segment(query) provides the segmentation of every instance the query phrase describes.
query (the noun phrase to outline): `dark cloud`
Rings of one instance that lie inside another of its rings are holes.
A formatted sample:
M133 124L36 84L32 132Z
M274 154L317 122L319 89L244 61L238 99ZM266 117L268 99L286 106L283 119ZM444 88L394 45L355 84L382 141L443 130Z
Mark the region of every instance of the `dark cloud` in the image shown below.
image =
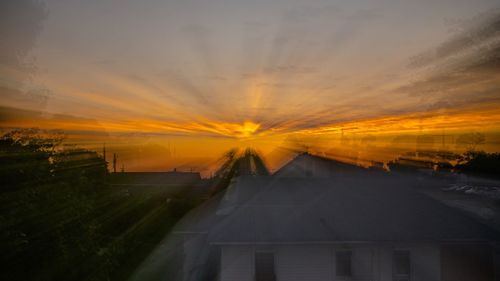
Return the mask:
M397 88L393 92L400 93L404 93L411 97L419 97L444 93L451 90L456 90L472 84L483 82L494 82L497 78L490 75L471 73L470 68L465 68L458 71L451 71L438 73L403 86Z
M9 104L24 108L39 109L45 107L49 98L49 97L53 95L51 91L45 88L37 87L39 88L33 88L26 91L23 91L4 86L0 86L0 96L2 97L4 105L8 103Z
M0 4L0 64L6 65L28 73L34 66L26 64L24 59L35 45L36 39L42 28L42 24L48 13L43 2L32 0L18 0L14 1L2 0Z
M411 59L410 67L419 67L430 66L429 74L425 77L413 82L395 89L394 93L406 94L409 98L419 98L419 103L414 104L414 109L429 110L446 109L454 107L460 108L483 103L493 103L498 104L500 99L498 95L500 91L500 55L500 11L489 12L487 18L483 15L480 20L477 17L470 21L470 27L463 27L461 32L434 49Z
M461 31L450 39L446 41L436 48L417 55L410 59L409 67L423 67L456 56L468 56L463 52L472 51L472 56L467 59L489 60L482 51L490 52L494 51L492 55L498 56L498 49L500 33L500 10L495 10L487 13L478 15L469 21L464 22L463 25L468 25L468 27L463 27Z
M89 130L80 130L77 125L74 130L64 130L68 133L71 132L72 134L77 133L81 134L82 133L87 134L89 133L106 134L106 129L95 119L63 114L53 114L38 110L23 109L16 107L4 106L0 106L0 124L3 129L7 129L5 124L10 124L10 121L28 120L27 121L37 120L37 122L31 124L35 127L39 126L41 124L48 124L52 123L55 124L60 121L86 125L87 128L93 128ZM17 128L9 128L13 130Z

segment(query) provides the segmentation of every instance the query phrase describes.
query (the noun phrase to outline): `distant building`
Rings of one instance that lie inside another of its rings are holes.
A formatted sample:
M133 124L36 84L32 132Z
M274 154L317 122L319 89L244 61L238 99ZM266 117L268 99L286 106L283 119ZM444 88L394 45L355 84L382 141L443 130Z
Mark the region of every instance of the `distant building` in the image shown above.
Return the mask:
M176 184L186 184L195 183L201 180L201 176L199 172L195 172L191 171L187 172L174 170L175 171L161 172L126 172L113 174L113 183L124 184L128 184L153 185Z
M163 267L149 268L148 274L157 278L168 276L172 280L268 281L315 280L425 281L492 280L498 275L498 251L495 247L500 239L499 233L476 221L410 188L411 182L401 177L390 177L387 173L370 171L303 153L272 176L266 177L242 176L235 179L223 194L209 201L186 216L175 230L175 249L165 246L156 252L161 255L167 252L177 253L176 261L183 261L175 267L177 275L161 273L168 265L155 256L150 260Z

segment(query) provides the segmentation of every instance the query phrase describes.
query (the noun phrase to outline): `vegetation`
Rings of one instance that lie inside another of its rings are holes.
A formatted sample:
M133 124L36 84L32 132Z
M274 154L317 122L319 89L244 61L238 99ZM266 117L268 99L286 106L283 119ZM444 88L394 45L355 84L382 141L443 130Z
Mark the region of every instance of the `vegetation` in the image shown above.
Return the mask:
M0 260L3 268L0 274L0 280L125 280L139 264L166 234L179 218L199 203L200 199L191 196L190 187L187 186L174 194L166 192L161 194L129 193L123 188L111 187L107 182L108 178L105 160L95 152L79 148L62 146L62 134L41 132L37 130L18 130L3 135L0 139L0 233L1 237Z
M129 192L128 187L117 187L110 184L112 177L108 174L106 161L95 152L72 146L63 146L63 135L58 132L44 132L32 129L12 131L0 137L0 261L4 269L0 273L0 280L125 280L185 213L202 202L202 197L189 185L152 193L142 192ZM256 174L265 175L269 173L262 160L255 151L250 150L240 153L236 150L231 150L225 155L223 164L216 174L213 193L224 190L234 176ZM488 153L471 150L461 156L455 169L463 172L496 175L500 174L500 153ZM452 158L451 154L442 154L439 159ZM471 138L467 143L478 144L478 139Z
M387 164L391 171L408 172L414 172L415 170L422 169L445 171L451 172L452 170L469 174L473 174L485 176L494 176L498 177L500 174L500 153L488 153L483 151L469 150L462 154L446 153L437 152L433 153L426 152L419 155L421 158L408 156L404 157L400 157L387 163ZM456 165L452 165L451 161L456 162Z
M463 154L460 160L460 163L455 167L460 171L477 174L496 176L500 176L500 153L487 153L483 151L478 151L470 150Z

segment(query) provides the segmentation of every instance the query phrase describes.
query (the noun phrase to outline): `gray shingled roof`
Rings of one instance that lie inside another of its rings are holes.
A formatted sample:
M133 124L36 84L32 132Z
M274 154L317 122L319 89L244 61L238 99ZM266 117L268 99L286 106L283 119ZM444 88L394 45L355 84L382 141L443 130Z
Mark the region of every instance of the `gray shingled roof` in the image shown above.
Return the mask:
M465 216L461 213L407 187L409 182L368 173L366 177L347 178L342 176L326 179L269 178L265 180L260 178L240 178L235 188L237 194L232 203L220 203L231 207L210 230L208 240L212 243L255 243L322 242L369 241L483 241L498 240L499 234L485 226Z
M279 169L274 175L275 177L300 178L325 178L341 175L350 175L369 172L368 170L362 167L337 161L322 157L312 155L307 153L303 153L298 155L292 160Z
M186 216L176 228L176 232L202 232L207 234L207 243L263 243L324 242L427 241L499 241L500 234L460 212L416 191L411 185L415 184L415 177L397 177L391 174L372 171L358 167L349 167L341 163L309 155L302 155L283 167L281 171L270 177L239 176L223 194L204 204ZM314 167L315 171L312 175L304 176L302 170ZM294 171L299 171L298 175L294 176Z

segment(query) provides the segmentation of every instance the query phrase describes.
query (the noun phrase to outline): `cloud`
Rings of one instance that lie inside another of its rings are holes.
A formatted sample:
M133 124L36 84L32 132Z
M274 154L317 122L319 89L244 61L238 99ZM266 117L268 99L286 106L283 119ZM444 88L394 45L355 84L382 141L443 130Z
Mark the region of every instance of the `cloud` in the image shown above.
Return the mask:
M180 29L180 31L194 36L204 36L209 34L210 33L211 33L210 29L205 26L197 24L191 24L183 26Z
M440 62L447 59L451 59L479 61L489 60L491 55L498 59L498 47L500 43L500 10L496 10L481 14L463 24L468 26L448 40L444 42L434 49L426 51L411 58L408 66L411 68L416 68L428 66L431 64Z
M40 1L26 0L18 0L14 1L0 1L0 65L5 65L19 69L28 72L32 71L32 66L27 65L24 60L35 44L38 35L42 29L42 24L48 14L44 4Z
M285 12L284 17L284 22L295 23L304 23L314 19L337 16L341 14L342 10L338 7L334 5L312 6L305 5L303 6L295 7L290 9Z
M431 50L410 59L409 69L425 69L423 77L399 87L388 93L405 95L410 98L416 99L413 108L418 111L426 107L430 110L439 109L445 109L453 107L461 108L474 104L491 103L500 104L498 93L500 91L500 36L500 10L488 13L487 17L479 19L477 17L470 21L470 26L466 27L458 34Z
M5 128L13 129L22 128L31 128L36 127L42 129L46 129L50 130L59 129L69 132L76 133L76 132L83 133L81 132L105 134L108 127L104 126L95 119L78 117L64 114L51 114L43 111L22 109L14 107L0 106L0 128ZM33 120L37 120L37 122L33 124Z
M112 65L117 63L117 60L109 59L100 59L102 60L97 60L93 62L97 65L105 66Z
M264 72L270 74L279 74L296 75L313 74L317 72L317 68L308 66L304 67L303 66L287 65L279 65L281 66L276 66L268 67L264 68Z
M209 76L204 76L201 78L212 81L216 81L223 82L228 80L227 78L222 76L216 75L207 75Z
M246 21L242 24L244 28L250 30L254 30L259 31L269 27L269 24L264 22L256 21Z
M383 15L379 13L374 9L360 9L358 10L357 10L351 14L346 15L346 18L350 20L357 21L371 21L385 17Z
M45 107L48 101L49 97L53 95L51 91L45 88L41 87L32 88L26 91L15 89L8 87L0 86L0 96L2 96L2 105L6 105L15 106L22 108L33 109L40 109Z

